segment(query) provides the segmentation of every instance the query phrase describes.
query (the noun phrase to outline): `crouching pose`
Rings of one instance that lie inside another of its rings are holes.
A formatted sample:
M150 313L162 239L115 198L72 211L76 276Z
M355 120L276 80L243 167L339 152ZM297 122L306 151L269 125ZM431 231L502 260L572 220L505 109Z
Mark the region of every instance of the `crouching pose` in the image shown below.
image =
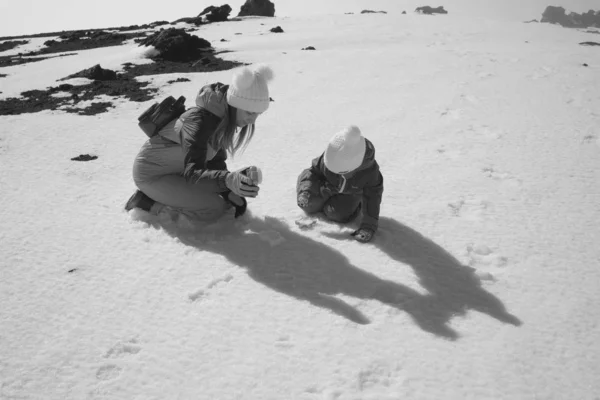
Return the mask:
M377 229L383 190L383 178L375 158L375 148L369 140L363 137L358 127L350 126L333 136L323 154L312 161L312 166L301 173L298 178L297 185L297 205L308 214L321 212L330 220L342 223L351 222L362 213L362 219L358 229L351 234L360 242L367 242L371 240Z
M171 122L143 145L135 160L133 168L133 178L138 190L129 200L124 208L128 211L136 207L157 215L165 206L195 219L206 221L217 220L231 205L236 208L236 217L245 212L247 203L245 197L257 197L260 180L256 167L247 167L229 173L226 163L228 153L233 156L236 151L248 144L254 133L254 124L258 116L267 110L270 100L267 82L272 79L273 73L269 66L260 65L253 67L243 67L234 72L230 86L218 82L201 87L196 99L196 105Z

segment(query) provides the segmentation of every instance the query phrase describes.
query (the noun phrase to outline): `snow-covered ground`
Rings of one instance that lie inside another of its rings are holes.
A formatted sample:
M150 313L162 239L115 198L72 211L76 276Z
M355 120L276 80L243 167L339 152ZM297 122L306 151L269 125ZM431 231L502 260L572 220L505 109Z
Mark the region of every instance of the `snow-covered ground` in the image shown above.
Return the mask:
M277 75L270 88L274 103L258 121L258 132L246 152L229 162L230 169L254 164L263 169L264 180L259 197L248 202L252 214L238 222L229 217L214 225L149 217L142 212L125 213L122 206L134 190L131 174L133 159L146 137L136 125L138 115L151 104L120 101L107 113L86 117L56 111L0 117L0 400L8 399L170 399L304 399L308 400L487 399L597 399L600 394L600 246L600 49L577 44L599 36L545 24L522 24L522 20L458 15L426 16L409 13L346 15L342 12L379 8L371 4L334 14L247 20L202 26L196 33L225 51L223 58L270 64ZM295 203L295 177L322 151L331 135L348 124L356 124L376 146L385 184L379 231L372 243L364 245L349 238L350 228L320 221L312 230L299 230L294 221L301 215ZM57 85L55 80L98 63L107 68L138 59L134 43L124 46L82 51L78 55L0 69L0 97ZM207 74L172 74L148 78L166 95L187 96L189 106L203 83L229 80L231 70ZM92 162L73 162L70 158L88 153L99 157ZM165 84L183 75L192 82ZM268 30L279 24L286 33L274 34Z

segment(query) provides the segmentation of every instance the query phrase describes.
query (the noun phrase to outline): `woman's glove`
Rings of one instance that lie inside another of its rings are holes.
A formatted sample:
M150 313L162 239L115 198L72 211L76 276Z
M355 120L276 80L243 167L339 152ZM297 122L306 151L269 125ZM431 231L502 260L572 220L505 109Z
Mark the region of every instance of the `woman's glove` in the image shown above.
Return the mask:
M350 235L352 236L358 241L362 243L366 243L370 241L373 238L374 232L372 229L368 228L359 228L359 229L355 231Z
M238 170L227 174L225 180L225 186L235 194L241 197L256 197L260 188L254 184L252 179L245 174L245 172L249 167L245 167Z

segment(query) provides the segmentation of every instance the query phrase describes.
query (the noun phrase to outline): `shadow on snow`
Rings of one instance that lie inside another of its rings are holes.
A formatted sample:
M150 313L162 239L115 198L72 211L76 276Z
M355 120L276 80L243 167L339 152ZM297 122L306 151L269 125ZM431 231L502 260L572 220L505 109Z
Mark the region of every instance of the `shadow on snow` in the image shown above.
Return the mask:
M369 324L369 320L361 311L335 296L342 295L365 300L376 300L409 314L422 329L438 336L453 340L458 338L459 334L448 325L453 316L463 315L469 310L475 310L486 314L500 321L517 326L521 324L520 320L508 312L500 300L483 288L471 268L464 266L444 249L412 229L390 218L381 218L380 230L373 244L389 255L394 260L411 267L428 293L424 295L403 284L381 278L355 266L339 251L292 230L281 220L271 217L259 218L247 215L243 222L237 221L232 224L216 224L197 229L183 229L176 224L147 221L155 227L159 227L188 246L222 255L232 263L246 269L249 276L256 281L274 290L329 310L358 324ZM274 234L281 239L279 244L271 245L265 237ZM338 239L348 239L348 234L339 234Z

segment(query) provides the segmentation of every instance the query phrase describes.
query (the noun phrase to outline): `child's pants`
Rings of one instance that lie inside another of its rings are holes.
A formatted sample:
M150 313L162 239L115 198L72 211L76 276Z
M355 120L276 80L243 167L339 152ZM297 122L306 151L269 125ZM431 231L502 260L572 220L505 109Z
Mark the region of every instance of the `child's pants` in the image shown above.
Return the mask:
M362 199L362 195L355 195L337 194L329 195L321 193L320 188L314 184L306 191L296 193L300 196L303 193L307 193L309 197L307 206L301 207L307 214L322 212L328 219L335 222L346 223L355 219L358 214Z
M180 145L155 136L143 145L135 160L133 170L133 178L136 185L140 190L157 203L152 209L151 213L158 213L162 207L167 206L192 218L207 221L218 219L225 211L227 207L225 200L214 190L214 182L206 182L188 183L183 176L184 168L183 153Z

